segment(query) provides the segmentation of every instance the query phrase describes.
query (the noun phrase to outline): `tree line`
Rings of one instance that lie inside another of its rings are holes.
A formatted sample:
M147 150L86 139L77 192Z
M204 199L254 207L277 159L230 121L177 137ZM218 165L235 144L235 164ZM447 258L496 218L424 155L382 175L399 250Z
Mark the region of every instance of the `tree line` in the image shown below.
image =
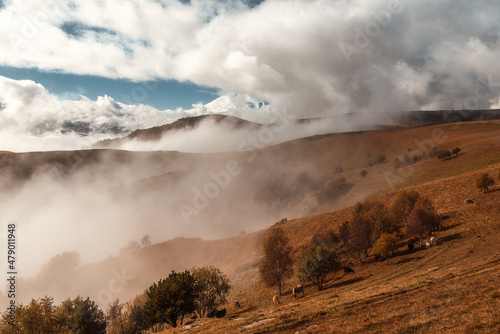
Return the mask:
M424 235L431 233L441 227L441 219L432 201L413 190L401 191L388 206L376 200L356 204L353 210L352 219L341 224L336 232L332 230L317 234L313 237L310 245L298 255L295 262L292 258L292 249L289 239L281 226L274 226L268 229L263 241L263 256L258 269L263 282L270 287L276 288L280 295L282 292L283 284L285 279L295 273L296 279L302 282L310 282L321 290L329 274L343 268L341 254L352 257L361 263L365 262L370 255L385 256L389 262L394 252L403 238L408 237L419 237L421 246Z
M210 266L179 272L172 271L169 276L153 284L142 294L137 296L130 302L122 303L117 299L110 304L106 313L90 298L85 299L79 296L74 299L69 298L58 305L54 304L53 298L47 296L37 299L32 299L30 303L18 306L15 311L16 320L13 326L11 320L9 311L2 313L0 320L0 334L60 334L64 333L87 334L135 334L161 324L167 324L173 327L183 324L185 318L195 313L200 317L206 317L209 312L225 304L231 287L229 279L217 268Z

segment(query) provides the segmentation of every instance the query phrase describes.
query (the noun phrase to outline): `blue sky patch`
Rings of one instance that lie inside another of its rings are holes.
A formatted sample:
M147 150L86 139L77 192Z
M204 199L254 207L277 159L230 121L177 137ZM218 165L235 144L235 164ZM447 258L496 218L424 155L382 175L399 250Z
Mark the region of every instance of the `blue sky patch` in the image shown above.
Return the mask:
M219 97L218 89L196 85L191 83L171 80L162 80L151 82L133 82L125 80L118 80L86 75L79 75L51 72L43 72L36 69L22 69L0 66L0 75L9 78L19 80L31 80L41 84L52 94L57 95L60 99L79 100L81 95L93 100L100 96L107 95L120 102L132 105L144 104L152 106L160 110L181 108L190 109L193 104L200 103L206 104Z

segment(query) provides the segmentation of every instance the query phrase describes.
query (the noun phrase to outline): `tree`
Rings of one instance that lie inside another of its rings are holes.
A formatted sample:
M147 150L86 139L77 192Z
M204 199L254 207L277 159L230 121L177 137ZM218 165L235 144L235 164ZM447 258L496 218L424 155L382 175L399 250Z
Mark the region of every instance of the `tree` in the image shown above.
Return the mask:
M422 245L422 238L424 234L428 232L433 231L440 226L441 220L434 206L430 200L425 198L420 198L417 202L408 219L408 222L406 228L407 233L419 236L420 238L420 245Z
M373 228L371 237L372 245L379 238L381 234L386 233L392 233L399 232L400 226L397 222L392 216L387 208L383 203L374 201L367 203L364 207L364 211L362 214L373 224Z
M315 234L312 239L312 244L317 245L321 245L330 248L338 247L341 241L340 237L334 231L330 230L326 231L325 231Z
M390 258L392 254L396 248L398 243L398 238L396 233L391 234L385 233L383 233L378 239L375 243L372 252L376 254L382 254L386 256L388 263L389 265L390 263Z
M395 200L393 202L391 206L391 212L395 219L400 221L404 221L404 224L407 224L407 220L416 203L420 196L418 192L414 190L407 190L399 193Z
M7 322L12 319L8 318L9 313L8 311L3 315L2 320L1 333L7 333L38 334L38 333L51 334L65 333L68 329L61 325L56 317L56 308L54 305L52 297L46 296L38 300L32 299L30 303L26 305L19 305L16 310L16 321L13 327Z
M211 310L219 307L227 302L227 297L231 288L230 281L219 269L212 266L205 266L207 267L196 268L191 271L199 288L196 300L197 308L200 317L205 317Z
M184 316L195 311L196 307L197 288L195 279L188 270L180 274L173 271L168 277L159 281L150 286L147 292L147 300L143 308L145 320L150 327L156 324L167 323L175 328L179 320L182 326Z
M453 149L452 153L456 155L457 157L458 155L458 153L462 150L458 147L457 147Z
M282 228L278 227L271 227L267 232L263 244L264 255L260 263L259 272L264 283L270 287L276 287L280 296L282 291L282 284L284 279L289 273L292 268L293 262L290 255L291 251L291 247L289 244L289 240L286 236Z
M141 247L143 248L151 246L151 238L149 234L147 234L143 236L141 240Z
M476 180L476 187L483 190L485 192L489 191L489 187L493 185L494 185L495 182L493 178L490 177L488 173L482 173Z
M122 311L124 307L124 304L120 304L119 299L115 299L110 305L106 315L107 323L107 334L123 334L125 331L125 320Z
M142 307L134 302L129 302L125 304L120 304L117 298L110 306L106 316L108 325L107 330L107 334L135 334L146 328L144 324Z
M349 221L344 221L339 227L339 236L341 240L345 243L347 242L348 237L349 225Z
M450 158L452 155L450 151L448 150L442 150L437 153L438 158L444 160Z
M335 251L324 246L318 245L312 245L302 253L297 260L296 267L296 272L297 278L301 281L310 281L317 286L318 290L321 290L328 274L341 268L339 257Z
M372 247L371 237L373 229L373 225L365 216L361 215L356 215L353 219L348 225L348 229L346 238L344 242L346 249L353 257L362 263L365 261L368 255L368 250Z
M96 303L88 297L84 299L78 296L73 302L73 310L71 318L70 327L73 333L80 334L106 334L106 322L103 311L99 309Z

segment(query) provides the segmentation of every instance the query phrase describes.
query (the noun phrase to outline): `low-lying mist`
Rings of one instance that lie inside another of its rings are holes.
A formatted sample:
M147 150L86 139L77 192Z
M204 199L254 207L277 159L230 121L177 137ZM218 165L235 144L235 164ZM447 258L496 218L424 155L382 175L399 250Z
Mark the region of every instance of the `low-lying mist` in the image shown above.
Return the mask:
M290 139L344 130L360 130L370 125L354 121L346 118L276 122L272 124L235 128L206 119L190 130L184 129L167 133L158 141L122 141L120 148L131 151L105 149L27 153L0 153L0 221L18 223L18 274L23 278L21 299L26 300L47 294L59 299L86 293L94 288L90 282L81 282L74 277L83 265L125 254L139 245L143 236L149 235L154 244L180 237L197 238L207 240L224 238L263 229L286 217L291 218L314 213L323 198L336 198L351 190L352 185L341 180L333 193L323 185L337 177L332 169L347 155L343 147L318 147L313 153L308 146L312 139L304 139L277 145Z

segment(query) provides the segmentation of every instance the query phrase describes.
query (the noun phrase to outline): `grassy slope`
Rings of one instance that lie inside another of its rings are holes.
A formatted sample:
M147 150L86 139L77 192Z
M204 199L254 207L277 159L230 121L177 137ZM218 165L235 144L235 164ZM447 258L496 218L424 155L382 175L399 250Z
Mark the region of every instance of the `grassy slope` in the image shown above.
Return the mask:
M255 266L247 278L252 282L237 287L234 297L239 299L243 306L239 311L229 306L228 318L215 320L203 320L203 325L188 331L193 333L209 331L217 333L238 332L267 333L360 332L433 333L454 331L459 333L484 332L498 332L500 328L500 291L497 286L500 273L500 205L500 187L495 187L491 193L483 194L474 187L474 180L480 172L488 172L496 178L500 170L499 157L499 124L495 122L463 124L458 130L447 129L446 148L461 147L464 153L447 161L430 160L418 165L413 174L405 180L406 185L434 199L441 215L445 217L445 230L439 233L439 245L430 249L418 249L412 254L407 254L402 246L390 266L383 262L371 262L361 265L349 260L357 273L344 277L339 274L333 275L325 290L320 292L308 285L305 298L292 299L289 289L295 284L292 280L287 283L287 292L283 298L281 307L271 304L272 291L263 287L258 283ZM309 243L311 238L316 232L330 228L336 229L340 223L349 218L351 209L347 208L290 221L283 225L293 244L296 254ZM388 203L398 191L388 191L375 196L380 200ZM237 245L254 235L236 238L235 251L240 249ZM463 199L471 198L476 202L472 205L465 205ZM392 143L388 142L380 154L386 153Z
M433 181L416 187L418 191L435 199L441 215L445 216L444 230L438 233L438 246L429 249L419 248L409 255L402 246L391 263L370 261L363 265L352 262L356 273L344 277L339 273L332 276L325 290L318 292L313 286L306 286L306 297L295 299L289 294L294 281L288 281L287 290L280 307L271 303L272 291L255 283L251 294L240 292L239 299L243 306L240 310L229 307L228 318L215 320L203 319L203 325L188 331L193 333L209 331L216 333L240 332L263 333L318 333L327 332L392 333L495 332L500 331L500 290L497 285L500 272L500 205L500 187L496 187L492 192L484 194L475 190L471 181L481 172L499 173L500 164L452 177ZM349 209L294 220L282 225L292 240L296 250L307 245L315 231L337 226L343 219L349 216ZM462 199L471 194L475 193L473 206L464 204ZM395 193L389 192L377 196L381 201L388 201Z
M225 319L203 320L203 326L190 332L212 331L216 333L239 332L364 332L419 332L466 331L459 328L461 323L466 323L470 331L483 323L490 327L488 331L498 330L498 289L492 279L498 283L500 251L497 246L500 239L500 191L483 194L474 187L474 179L480 172L488 171L497 178L500 167L500 121L462 123L457 129L453 124L347 134L338 134L298 140L274 146L260 151L254 165L247 169L270 168L287 158L288 173L303 171L327 178L335 178L333 171L337 165L343 165L348 182L353 185L349 192L340 198L323 203L315 211L320 213L293 220L283 225L293 244L295 256L308 245L314 233L327 229L337 229L339 224L351 218L351 208L345 206L374 195L388 204L400 188L411 187L434 199L441 215L449 217L445 221L446 230L439 234L441 243L435 248L404 255L403 248L390 266L382 262L372 262L361 266L348 258L357 273L344 277L334 275L324 291L318 292L312 287L306 287L306 297L294 301L288 290L296 283L291 280L287 284L287 294L282 298L283 305L278 307L271 303L272 291L261 286L256 271L259 258L259 240L263 231L221 240L178 239L154 245L126 256L112 258L95 264L82 267L68 283L75 286L69 290L76 291L80 288L104 287L113 276L112 269L134 276L123 289L122 300L134 295L173 270L183 270L194 266L215 265L227 273L234 285L232 298L238 298L244 307L240 311L228 306L228 315ZM418 149L416 142L431 138L434 129L442 129L446 139L437 145L438 149L452 149L457 146L463 148L460 155L446 161L427 159L418 165L397 184L398 190L390 190L385 174L395 172L392 161L401 154ZM388 161L368 168L368 161L384 154ZM472 205L465 205L462 200L471 198L476 202ZM364 178L359 175L362 170L368 170L368 175ZM256 321L273 319L256 326ZM309 169L304 171L304 161Z

